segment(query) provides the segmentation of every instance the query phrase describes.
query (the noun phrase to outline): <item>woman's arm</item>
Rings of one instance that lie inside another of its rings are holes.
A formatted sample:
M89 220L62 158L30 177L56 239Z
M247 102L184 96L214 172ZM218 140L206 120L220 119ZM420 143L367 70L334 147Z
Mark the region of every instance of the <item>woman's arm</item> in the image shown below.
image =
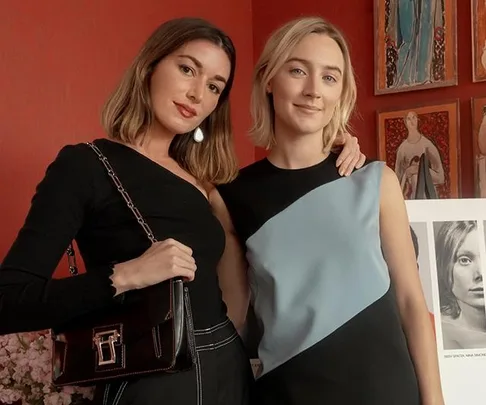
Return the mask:
M218 265L218 273L220 288L222 289L223 297L228 309L228 316L239 331L244 325L249 304L249 287L247 275L248 265L228 211L226 206L217 189L213 188L208 195L215 214L221 223L225 231L226 239L226 243L224 252Z
M434 336L419 277L409 225L408 216L398 180L394 172L389 168L385 166L381 186L380 209L380 221L381 239L385 258L388 265L392 282L396 291L398 306L411 357L414 364L418 380L423 405L444 405L438 366L437 350Z
M37 330L55 327L77 316L115 302L113 298L115 291L110 280L111 270L109 266L76 276L63 279L51 279L55 269L69 244L77 234L89 210L92 196L92 178L88 162L92 161L89 148L84 145L64 147L48 168L45 176L38 186L25 222L12 246L0 265L0 334Z

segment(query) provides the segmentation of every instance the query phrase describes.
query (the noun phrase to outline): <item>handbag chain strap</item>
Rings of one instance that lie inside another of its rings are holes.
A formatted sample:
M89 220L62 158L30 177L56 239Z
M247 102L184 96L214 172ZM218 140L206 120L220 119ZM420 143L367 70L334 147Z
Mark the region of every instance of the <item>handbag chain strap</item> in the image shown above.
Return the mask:
M148 238L152 243L156 243L157 240L153 232L133 202L127 191L126 191L111 165L106 157L94 143L87 142L86 144L94 151L106 169L109 176L113 182L116 188L122 196L128 207L132 212ZM71 242L66 252L68 259L69 271L71 275L78 275L78 268L76 262L75 251Z

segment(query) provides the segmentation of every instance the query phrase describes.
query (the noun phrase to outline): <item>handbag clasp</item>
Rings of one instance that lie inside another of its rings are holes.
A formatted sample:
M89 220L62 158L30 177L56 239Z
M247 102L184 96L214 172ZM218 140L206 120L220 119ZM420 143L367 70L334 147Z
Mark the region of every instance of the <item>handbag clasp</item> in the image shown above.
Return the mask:
M115 329L106 331L94 333L93 341L97 349L98 355L98 366L108 365L111 364L115 364L117 359L116 358L115 344L118 343L120 336L119 332ZM105 359L105 354L110 354L106 357Z

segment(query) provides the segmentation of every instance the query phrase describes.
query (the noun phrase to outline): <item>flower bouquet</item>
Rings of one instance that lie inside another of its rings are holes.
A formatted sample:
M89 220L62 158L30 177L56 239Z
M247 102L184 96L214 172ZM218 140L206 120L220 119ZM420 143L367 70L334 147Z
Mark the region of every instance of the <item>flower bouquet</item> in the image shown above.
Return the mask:
M19 405L82 405L91 403L94 388L68 387L56 387L52 384L51 375L51 362L52 340L49 331L35 332L0 336L0 405L12 404Z

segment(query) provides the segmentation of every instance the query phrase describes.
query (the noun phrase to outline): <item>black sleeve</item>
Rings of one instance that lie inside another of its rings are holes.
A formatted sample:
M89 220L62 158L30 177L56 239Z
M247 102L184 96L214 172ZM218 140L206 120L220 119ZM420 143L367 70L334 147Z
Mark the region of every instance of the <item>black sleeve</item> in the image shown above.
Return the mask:
M111 271L110 267L100 268L78 276L54 280L52 276L62 256L80 228L93 200L92 168L93 160L89 148L84 144L64 147L53 162L49 166L43 179L38 185L25 222L12 246L0 266L0 334L54 328L78 316L113 303L114 289L109 278Z

